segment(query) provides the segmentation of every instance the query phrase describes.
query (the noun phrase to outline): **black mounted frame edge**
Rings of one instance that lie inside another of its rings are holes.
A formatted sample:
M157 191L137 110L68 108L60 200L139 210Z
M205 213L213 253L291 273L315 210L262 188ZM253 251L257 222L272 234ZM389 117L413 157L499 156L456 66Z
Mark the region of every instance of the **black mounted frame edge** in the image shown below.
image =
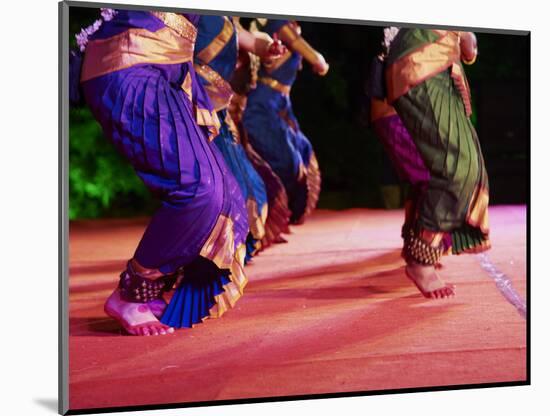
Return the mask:
M69 266L68 251L69 237L68 198L69 182L68 177L69 145L69 104L68 100L69 88L69 44L68 40L69 32L69 9L70 5L66 2L59 2L58 7L58 54L58 119L59 128L58 151L58 236L58 311L58 412L65 415L69 409L69 395L68 391L69 385L69 352L68 348L69 326L68 306L69 298Z
M138 411L159 410L204 407L230 405L262 403L283 402L305 400L312 400L357 397L363 397L375 395L383 395L411 393L450 391L504 387L513 387L531 385L528 381L515 381L511 382L507 382L476 384L470 384L446 386L422 387L396 389L376 390L360 392L344 392L326 393L303 395L264 397L221 400L192 402L176 403L169 403L153 405L146 405L126 406L70 410L65 415L79 415L95 413L104 413Z
M206 15L230 15L253 18L258 16L275 19L285 19L289 18L306 22L332 23L353 25L384 26L416 27L438 29L467 30L485 33L517 35L526 35L531 32L528 30L504 29L500 28L482 28L463 26L414 23L387 21L375 21L346 18L333 18L318 16L307 16L276 14L225 10L209 10L173 7L138 5L131 5L111 3L91 2L85 2L69 0L65 0L64 3L71 7L102 8L100 7L121 8L128 10L177 12L184 13L194 13Z
M147 11L151 10L194 13L210 15L237 15L243 17L257 17L261 13L220 10L206 10L170 7L74 1L65 0L58 3L59 9L59 94L58 98L59 110L59 253L59 335L58 412L62 415L71 415L169 409L244 404L355 397L379 395L446 391L503 387L526 386L531 385L531 254L530 246L531 236L531 172L530 168L531 142L531 30L512 30L496 28L481 28L462 26L359 20L353 19L267 14L261 14L262 17L283 19L292 18L301 21L357 25L415 27L463 30L469 30L483 33L528 36L528 111L527 130L529 139L527 145L527 197L526 292L527 320L526 343L526 379L520 381L424 387L301 395L251 398L148 405L81 409L69 410L69 391L68 368L69 364L68 341L69 318L64 312L68 310L68 231L69 227L68 212L68 104L69 7L98 8L105 7Z

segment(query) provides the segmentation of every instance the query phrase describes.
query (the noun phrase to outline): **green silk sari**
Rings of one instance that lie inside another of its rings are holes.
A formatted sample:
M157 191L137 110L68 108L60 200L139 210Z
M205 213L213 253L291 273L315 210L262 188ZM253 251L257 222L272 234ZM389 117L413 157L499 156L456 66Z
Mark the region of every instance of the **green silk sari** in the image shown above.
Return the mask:
M459 32L419 29L401 29L391 45L391 49L388 57L386 75L389 100L393 105L412 138L430 174L430 180L416 195L413 211L406 214L410 221L408 225L416 236L432 246L438 246L447 240L454 254L483 251L490 247L488 221L488 181L478 137L469 117L471 110L468 85L460 61Z

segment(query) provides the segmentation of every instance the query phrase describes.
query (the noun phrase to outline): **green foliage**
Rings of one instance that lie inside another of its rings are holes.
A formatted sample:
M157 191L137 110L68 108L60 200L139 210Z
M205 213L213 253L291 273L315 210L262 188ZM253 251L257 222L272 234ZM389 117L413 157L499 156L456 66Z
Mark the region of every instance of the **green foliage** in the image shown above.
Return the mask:
M95 218L105 216L119 216L145 213L150 211L153 205L149 192L133 170L130 164L117 153L113 146L103 135L101 128L87 108L70 109L69 148L69 219L86 218Z

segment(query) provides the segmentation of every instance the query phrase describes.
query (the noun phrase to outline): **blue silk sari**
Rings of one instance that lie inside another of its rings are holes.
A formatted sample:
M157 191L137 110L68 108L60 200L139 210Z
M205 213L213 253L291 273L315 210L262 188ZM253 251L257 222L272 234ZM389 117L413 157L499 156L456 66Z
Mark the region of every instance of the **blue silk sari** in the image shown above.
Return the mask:
M260 241L265 235L265 224L268 210L266 189L262 179L248 158L239 138L238 132L228 112L228 108L233 91L229 83L236 66L238 55L237 34L236 27L228 17L209 15L204 15L199 18L198 33L194 56L195 68L199 79L208 93L216 111L221 124L219 135L215 137L214 142L222 154L226 163L236 179L246 204L250 229L250 233L247 242L247 259L254 254L260 246Z
M243 118L243 123L252 146L282 180L289 198L289 207L292 212L291 222L300 223L314 208L317 202L320 190L320 174L317 161L311 143L301 130L293 111L290 96L290 89L301 66L301 57L298 53L289 51L269 65L263 64L258 74L258 83L256 88L250 92ZM269 20L263 30L272 36L292 22L284 20Z

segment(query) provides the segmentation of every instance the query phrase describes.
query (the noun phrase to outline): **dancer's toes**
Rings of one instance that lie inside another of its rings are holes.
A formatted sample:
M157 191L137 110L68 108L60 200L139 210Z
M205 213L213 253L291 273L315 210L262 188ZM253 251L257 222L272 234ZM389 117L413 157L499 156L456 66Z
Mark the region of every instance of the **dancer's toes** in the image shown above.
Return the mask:
M166 325L160 324L155 324L153 325L149 325L148 328L149 334L153 336L164 335L175 332L173 327L167 327Z
M452 285L447 285L445 289L445 293L446 297L453 297L455 295L454 286Z
M153 313L148 304L130 302L123 300L120 296L118 288L107 300L104 308L106 313L118 321L130 335L149 336L170 333L174 333L174 328L169 327L161 323Z
M412 280L424 297L432 299L440 299L454 296L454 286L447 284L441 280L439 276L436 272L434 266L424 265L413 263L407 265L405 271L410 280Z
M435 298L440 298L438 299L446 298L454 296L454 291L452 287L453 286L447 285L443 288L434 291Z

